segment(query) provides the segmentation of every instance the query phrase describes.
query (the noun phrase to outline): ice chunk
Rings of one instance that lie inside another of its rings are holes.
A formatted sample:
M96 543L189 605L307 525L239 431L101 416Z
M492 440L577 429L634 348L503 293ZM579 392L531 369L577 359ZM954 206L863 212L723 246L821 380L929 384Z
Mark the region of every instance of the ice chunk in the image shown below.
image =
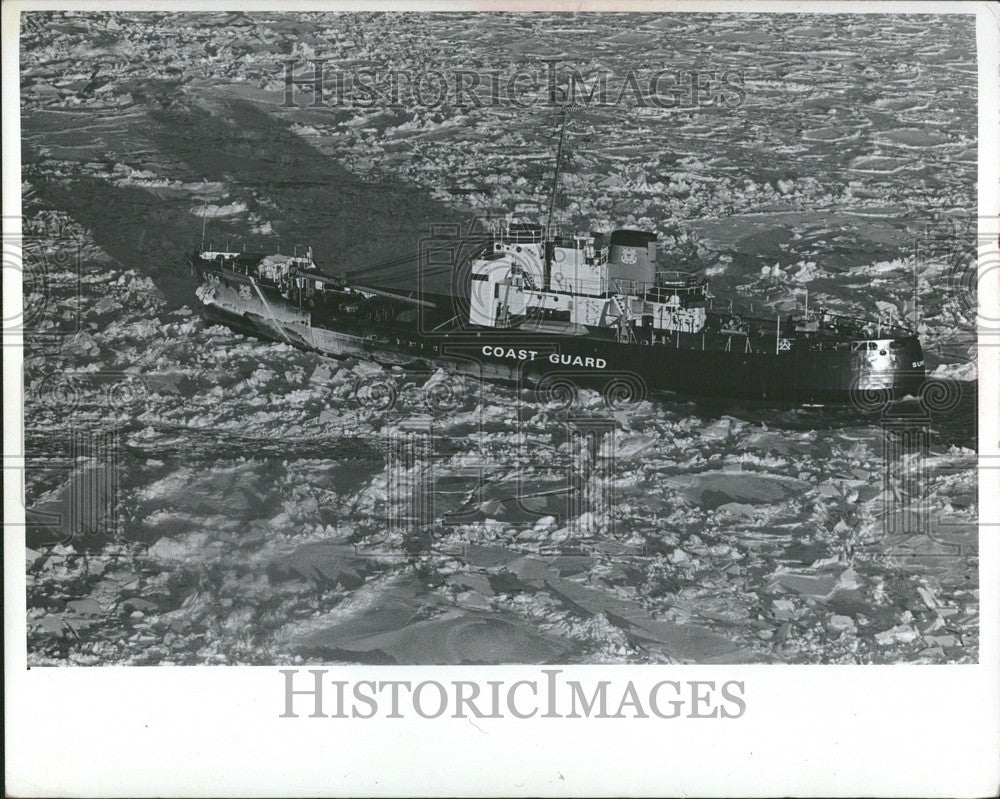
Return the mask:
M834 614L829 620L828 625L829 629L834 632L841 632L854 629L855 625L854 621L850 617L841 615Z
M903 624L896 626L888 630L876 634L875 639L878 644L882 646L888 646L894 643L911 643L919 638L919 633L912 626Z
M148 554L156 560L169 561L186 560L200 555L208 538L208 533L199 532L176 538L162 538L149 548Z
M977 363L974 360L964 363L941 364L937 366L930 376L936 379L947 379L961 381L975 381L978 377Z

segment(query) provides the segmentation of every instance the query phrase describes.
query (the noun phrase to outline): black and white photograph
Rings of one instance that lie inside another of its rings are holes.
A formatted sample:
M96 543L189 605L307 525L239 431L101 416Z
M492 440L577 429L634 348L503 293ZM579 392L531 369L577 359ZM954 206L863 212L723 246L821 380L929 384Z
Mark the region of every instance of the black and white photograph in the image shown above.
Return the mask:
M282 667L271 714L310 714L312 673L357 666L374 681L385 667L601 666L605 676L624 666L879 666L976 667L981 661L980 505L987 490L980 441L980 353L997 343L1000 324L981 298L996 293L997 229L983 213L976 7L962 13L834 12L670 11L290 10L21 9L16 40L20 212L4 207L4 353L20 351L21 452L5 452L5 474L21 488L23 521L4 526L23 543L24 661L30 672L108 667L182 667ZM702 694L677 683L629 696L566 690L564 715L624 715L740 718L751 700L742 681L713 678ZM390 701L375 682L336 701L349 714ZM457 696L488 719L498 692ZM19 313L8 313L7 268L21 284ZM426 717L427 693L403 700Z

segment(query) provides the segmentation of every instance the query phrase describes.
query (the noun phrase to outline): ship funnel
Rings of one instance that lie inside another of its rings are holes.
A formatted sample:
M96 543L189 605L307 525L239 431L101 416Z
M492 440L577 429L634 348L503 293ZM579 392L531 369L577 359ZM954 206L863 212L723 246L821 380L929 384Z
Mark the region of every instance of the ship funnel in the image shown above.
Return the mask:
M657 245L657 236L652 232L624 229L612 231L610 238L609 267L609 278L613 281L632 281L652 285L655 281Z

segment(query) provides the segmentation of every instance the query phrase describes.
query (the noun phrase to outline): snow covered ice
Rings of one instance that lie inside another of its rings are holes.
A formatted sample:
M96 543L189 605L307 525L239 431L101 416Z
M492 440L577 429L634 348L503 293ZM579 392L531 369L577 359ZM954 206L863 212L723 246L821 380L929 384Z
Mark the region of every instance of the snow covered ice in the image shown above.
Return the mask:
M183 259L202 237L287 253L312 245L318 262L340 271L404 252L432 222L504 205L543 213L550 145L539 138L540 117L502 108L282 109L281 57L374 59L388 68L460 69L455 52L510 72L550 49L621 72L634 54L608 40L618 18L535 15L535 32L522 30L511 15L434 16L334 15L47 14L22 37L25 260L40 278L25 281L25 306L39 308L25 349L30 664L447 663L970 662L978 659L975 307L956 276L976 198L973 23L954 15L899 30L877 14L819 20L786 14L711 23L695 14L630 18L649 58L747 69L752 104L735 109L638 110L621 125L621 109L585 109L574 123L587 140L570 149L561 214L586 229L620 223L653 228L676 267L710 270L720 289L769 309L794 307L805 295L837 312L906 315L916 295L928 373L960 386L955 407L931 416L920 508L927 526L906 524L886 460L881 416L852 409L770 409L658 396L612 409L586 388L568 403L506 385L350 358L334 361L204 322ZM60 526L79 484L114 486L114 512L72 531ZM72 458L72 435L115 435L111 467ZM605 422L592 450L581 433L581 419ZM77 65L113 51L95 80Z

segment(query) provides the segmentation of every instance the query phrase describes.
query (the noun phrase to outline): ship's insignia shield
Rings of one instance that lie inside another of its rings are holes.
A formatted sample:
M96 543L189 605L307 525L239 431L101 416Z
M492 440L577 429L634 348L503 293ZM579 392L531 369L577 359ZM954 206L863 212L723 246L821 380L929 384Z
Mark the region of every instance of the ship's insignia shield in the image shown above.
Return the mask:
M627 264L635 264L638 259L638 255L636 249L628 247L622 249L620 257L622 263Z
M778 351L790 351L792 347L790 339L783 338L779 340L778 347Z

